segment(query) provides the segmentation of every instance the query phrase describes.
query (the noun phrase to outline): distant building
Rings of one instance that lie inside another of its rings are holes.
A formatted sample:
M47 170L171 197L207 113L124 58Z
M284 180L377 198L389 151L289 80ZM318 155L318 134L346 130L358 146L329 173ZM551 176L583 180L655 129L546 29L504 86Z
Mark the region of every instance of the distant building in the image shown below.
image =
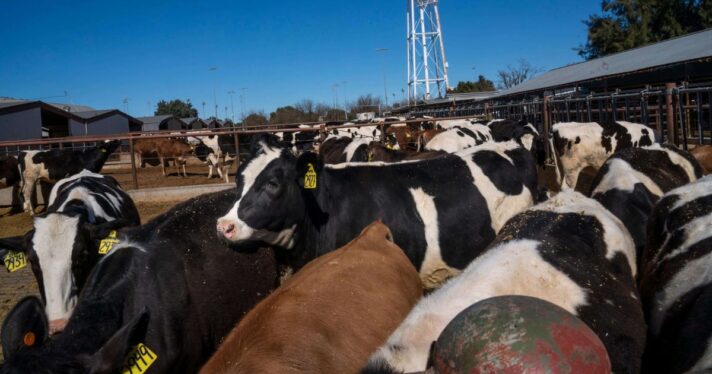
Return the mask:
M191 117L187 118L181 118L181 121L185 123L186 125L186 129L201 129L208 128L208 124L206 122L199 118L195 117Z
M143 123L142 131L176 130L183 130L188 126L183 121L176 117L172 115L160 115L158 116L140 117L136 118Z
M99 110L76 112L72 113L69 123L70 135L74 136L87 135L101 135L124 134L129 132L142 130L142 122L118 110L115 109L111 110Z
M120 134L132 131L141 131L142 122L118 110L95 110L86 106L67 104L54 104L33 100L23 100L7 98L0 98L0 141L7 141L65 137L69 136L88 135Z

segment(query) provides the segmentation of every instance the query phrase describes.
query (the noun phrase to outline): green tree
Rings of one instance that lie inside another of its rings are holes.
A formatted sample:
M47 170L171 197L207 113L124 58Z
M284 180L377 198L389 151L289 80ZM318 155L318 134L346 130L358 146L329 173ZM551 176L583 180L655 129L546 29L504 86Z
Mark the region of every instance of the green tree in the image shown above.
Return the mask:
M588 29L587 43L575 49L582 58L591 59L671 38L707 28L712 26L712 0L603 0L601 5L602 13L589 16L588 20L584 21Z
M494 91L495 87L494 83L490 80L486 79L483 75L479 75L477 82L465 81L460 81L454 89L449 90L449 92L454 93L482 92L485 91Z
M269 122L273 124L283 124L303 122L307 122L306 118L306 114L300 110L292 106L287 106L283 107L280 107L270 114Z
M169 101L162 100L157 103L157 107L153 115L173 115L179 118L197 117L198 113L197 109L193 107L190 101L184 102L178 98L173 100Z
M253 112L244 118L243 123L244 126L263 126L267 124L268 124L268 120L264 114L265 113L259 112Z

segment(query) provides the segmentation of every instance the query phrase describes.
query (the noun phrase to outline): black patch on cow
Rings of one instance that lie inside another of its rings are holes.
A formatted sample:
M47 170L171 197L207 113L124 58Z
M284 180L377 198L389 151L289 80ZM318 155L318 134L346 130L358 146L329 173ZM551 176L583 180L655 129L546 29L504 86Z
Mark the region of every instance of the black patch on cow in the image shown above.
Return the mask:
M464 137L465 137L465 135L462 131L458 131L456 132L459 136Z
M575 144L579 144L581 140L580 136L577 136L575 140Z
M544 260L566 275L579 286L589 290L586 293L586 304L576 309L578 316L600 337L606 348L611 360L613 372L639 372L645 341L645 325L639 299L631 297L638 294L629 268L627 272L619 273L617 268L621 260L614 257L613 262L606 259L606 244L603 240L603 227L595 217L576 213L559 213L544 211L528 210L510 219L500 232L490 248L496 250L496 244L518 239L532 239L540 242L537 251Z

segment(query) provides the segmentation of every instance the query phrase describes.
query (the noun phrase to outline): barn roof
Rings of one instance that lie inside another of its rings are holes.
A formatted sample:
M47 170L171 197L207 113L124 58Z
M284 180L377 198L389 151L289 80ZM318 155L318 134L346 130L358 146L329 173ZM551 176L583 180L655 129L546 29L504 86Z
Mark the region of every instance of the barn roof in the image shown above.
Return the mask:
M78 112L71 112L70 114L76 118L88 122L92 122L115 115L123 116L133 123L141 124L143 123L139 120L117 109L108 109L106 110L97 110Z
M531 79L521 84L499 92L495 97L508 96L533 91L563 87L570 87L582 82L604 79L636 72L712 57L712 28L701 31L613 54L607 56L554 69Z

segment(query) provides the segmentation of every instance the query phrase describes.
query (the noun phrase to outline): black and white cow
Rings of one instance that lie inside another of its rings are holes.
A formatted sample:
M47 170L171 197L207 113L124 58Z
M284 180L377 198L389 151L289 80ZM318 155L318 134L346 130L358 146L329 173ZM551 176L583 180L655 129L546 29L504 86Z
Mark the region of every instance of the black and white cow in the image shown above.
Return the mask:
M653 130L645 125L622 121L604 126L594 122L584 123L573 122L559 123L552 126L550 143L552 147L552 151L556 161L556 170L557 180L561 185L562 189L576 187L579 174L583 169L590 166L598 170L610 155L625 148L646 146L651 145L655 142L655 136Z
M627 148L613 154L599 170L592 183L589 195L598 201L621 220L626 226L635 241L637 258L639 261L646 239L646 231L648 216L658 199L666 192L672 189L696 180L702 176L702 171L696 160L686 152L673 146L656 144L640 148Z
M240 166L237 177L238 198L233 207L217 223L219 236L234 243L256 240L292 250L297 268L300 260L306 260L338 248L351 240L372 221L380 219L391 229L395 242L402 248L419 271L427 287L436 287L445 279L459 272L487 245L510 217L533 204L537 195L536 167L530 154L515 143L489 143L461 153L427 160L386 163L380 162L325 165L315 154L307 153L298 157L266 136L254 147L252 157Z
M116 140L104 142L94 148L79 151L54 149L47 151L25 151L20 153L18 159L22 180L22 193L24 200L24 209L34 215L31 198L34 194L37 181L42 180L53 183L61 179L78 173L85 169L96 173L100 172L109 155L119 147L120 141Z
M364 162L368 161L368 157L367 150L369 141L364 139L347 137L339 137L331 135L319 146L319 154L325 164L336 164L346 162Z
M314 150L320 136L319 132L314 130L310 131L285 132L279 132L275 133L278 139L285 144L289 144L295 152L301 152ZM300 124L297 128L304 129L318 129L319 126Z
M194 150L195 155L202 161L207 163L209 167L209 171L208 178L212 178L214 170L216 170L220 178L225 180L225 184L229 182L228 177L229 168L236 158L236 152L234 139L234 135L208 135L210 136L192 137L199 141Z
M195 373L215 350L220 342L243 316L275 287L278 278L274 252L266 248L243 252L233 251L216 237L214 222L235 199L235 191L225 191L201 196L179 205L142 226L119 231L114 248L97 264L89 276L74 311L63 333L47 342L46 317L37 298L23 300L9 313L2 327L2 342L5 361L0 373L119 373L129 369L122 366L133 347L141 343L151 351L155 359L148 373ZM34 342L25 340L28 332L34 332Z
M102 256L98 250L100 241L105 237L104 232L122 227L140 225L139 214L132 200L121 188L114 178L84 170L55 184L50 194L47 211L34 217L33 229L23 236L0 239L0 257L4 257L6 250L23 252L29 260L45 304L50 326L50 333L60 332L64 327L76 304L78 295L84 285L89 273Z
M436 127L444 129L425 144L424 149L430 151L443 151L451 153L460 151L484 143L493 141L491 131L487 126L476 123L472 123L468 120L450 120L448 121L437 121Z
M519 295L535 297L555 304L583 320L599 337L606 347L614 373L639 373L645 338L644 318L634 280L635 262L633 242L622 223L597 202L569 189L515 216L502 228L494 242L459 275L419 302L400 326L372 356L365 372L376 373L416 372L425 370L431 345L454 317L472 304L493 297L507 295Z
M490 129L493 140L499 142L512 140L516 141L535 156L538 165L544 166L545 158L545 143L537 130L532 124L525 121L518 121L503 119L496 119L487 122L486 124Z
M694 182L670 191L661 198L651 213L648 228L648 239L641 266L640 289L648 326L648 342L643 362L643 371L654 373L712 372L712 319L709 314L712 309L712 176L707 176Z

